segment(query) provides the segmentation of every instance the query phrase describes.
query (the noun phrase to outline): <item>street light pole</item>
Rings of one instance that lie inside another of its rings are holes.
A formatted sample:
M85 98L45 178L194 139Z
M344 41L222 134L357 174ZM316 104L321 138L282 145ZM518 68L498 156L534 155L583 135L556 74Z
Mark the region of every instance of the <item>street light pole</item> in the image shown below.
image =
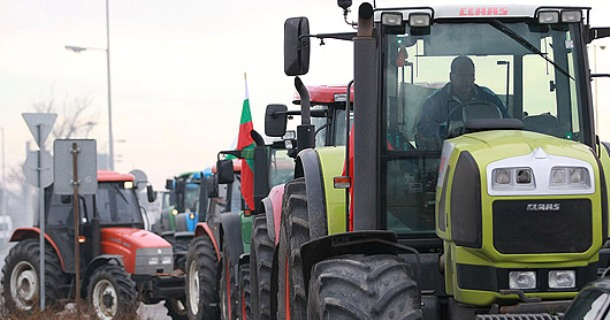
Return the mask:
M66 45L65 48L66 50L70 50L76 53L88 50L102 51L106 51L107 61L107 86L108 120L108 160L107 164L109 170L114 170L114 140L113 136L112 113L111 77L110 60L110 46L109 23L109 0L106 0L106 21L107 41L107 45L105 49L99 48L86 47L70 46Z
M4 127L0 127L2 134L2 182L1 187L2 185L2 197L0 200L2 201L2 205L0 209L1 210L0 215L7 215L7 205L6 200L7 202L6 191L6 180L5 159L5 134Z
M108 111L109 139L108 143L109 147L109 157L108 162L110 170L114 170L114 152L112 122L112 114L111 83L110 60L110 47L109 24L109 0L106 0L106 20L107 42L106 52L107 56L107 83L108 91Z

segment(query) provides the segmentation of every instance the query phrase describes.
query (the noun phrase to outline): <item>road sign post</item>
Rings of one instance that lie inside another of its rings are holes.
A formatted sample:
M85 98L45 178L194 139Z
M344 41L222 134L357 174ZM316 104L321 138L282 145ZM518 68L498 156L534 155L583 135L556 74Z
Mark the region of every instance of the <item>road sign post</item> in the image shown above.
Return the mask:
M75 263L75 292L80 292L81 285L80 276L80 244L79 240L80 224L79 201L79 194L93 194L97 193L97 162L96 141L91 139L57 139L54 143L54 151L55 157L54 165L55 179L54 192L57 194L72 194L74 218L74 241ZM80 297L77 293L76 300L77 315L80 309Z
M35 140L39 147L37 166L37 186L39 189L39 219L40 223L39 248L40 272L39 270L40 298L40 308L43 312L45 308L45 237L44 239L45 231L44 188L51 183L45 185L44 172L51 169L45 161L45 142L50 132L57 117L57 114L49 113L23 113L22 115ZM24 168L27 177L27 172L31 168Z

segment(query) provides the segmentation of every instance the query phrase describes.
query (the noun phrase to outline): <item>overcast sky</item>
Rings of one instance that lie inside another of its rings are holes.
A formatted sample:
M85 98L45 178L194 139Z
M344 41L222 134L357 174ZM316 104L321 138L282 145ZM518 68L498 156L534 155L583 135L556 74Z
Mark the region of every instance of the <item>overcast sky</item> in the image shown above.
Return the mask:
M117 171L143 170L157 189L162 188L165 179L185 171L200 170L213 164L218 151L229 147L237 133L244 94L244 71L248 76L248 82L254 127L262 132L264 108L269 103L290 103L293 95L293 79L283 74L283 22L289 16L308 16L312 33L351 31L343 21L342 12L333 0L210 1L110 0L109 18L114 146ZM97 125L87 137L97 139L98 152L108 151L108 121L106 55L104 51L91 50L79 53L65 50L64 45L98 48L106 48L106 9L104 0L0 0L0 125L6 133L3 146L6 170L21 165L26 156L26 141L34 141L21 116L22 112L34 112L33 103L53 99L60 104L70 99L87 97L91 99L90 116ZM303 77L306 84L345 84L351 79L352 55L348 42L327 41L322 48L314 40L310 73ZM610 5L604 1L581 1L577 4L592 6L592 25L610 26L608 15ZM598 72L610 72L609 49L598 49ZM610 99L606 94L610 81L601 80L600 85L600 109L610 109ZM600 132L604 140L610 140L610 128ZM354 1L355 9L360 1Z

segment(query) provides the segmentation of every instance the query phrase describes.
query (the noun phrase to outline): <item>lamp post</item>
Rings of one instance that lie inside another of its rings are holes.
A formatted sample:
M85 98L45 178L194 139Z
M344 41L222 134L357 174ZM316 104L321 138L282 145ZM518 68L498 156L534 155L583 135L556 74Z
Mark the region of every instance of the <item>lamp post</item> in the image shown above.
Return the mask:
M109 2L110 1L106 0L106 17L107 45L105 49L101 48L84 47L74 46L70 46L66 45L65 48L66 50L70 50L76 53L88 50L101 51L105 51L107 58L107 84L108 98L107 96L108 104L108 170L114 170L114 154L112 116L111 81L110 57L109 16Z
M2 201L0 209L1 210L0 215L7 215L7 207L6 198L7 200L6 193L6 180L5 159L5 134L4 127L0 127L2 135L2 185L1 183L2 190L1 201Z

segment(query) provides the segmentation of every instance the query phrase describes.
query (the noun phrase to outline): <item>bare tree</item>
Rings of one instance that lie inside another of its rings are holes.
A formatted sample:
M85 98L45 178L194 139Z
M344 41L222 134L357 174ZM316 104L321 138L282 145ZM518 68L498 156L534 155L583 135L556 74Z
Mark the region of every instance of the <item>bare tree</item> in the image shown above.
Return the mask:
M97 115L90 111L92 103L91 97L87 95L75 98L65 99L63 103L58 104L53 96L51 88L51 93L50 97L41 99L31 105L36 112L45 113L57 113L58 117L53 127L51 134L54 139L63 139L79 137L87 138L90 132L97 124ZM6 176L6 180L0 187L4 187L4 190L0 190L0 195L4 194L7 204L8 213L12 215L17 214L23 214L23 206L28 201L32 201L28 197L26 178L22 168L24 163L20 163L19 165L9 168Z
M89 133L97 124L94 120L97 116L89 112L92 103L92 99L89 95L67 99L59 106L56 103L54 97L43 99L33 104L34 109L38 112L45 113L58 113L58 118L53 128L52 134L54 138L66 139L78 136L87 137Z

